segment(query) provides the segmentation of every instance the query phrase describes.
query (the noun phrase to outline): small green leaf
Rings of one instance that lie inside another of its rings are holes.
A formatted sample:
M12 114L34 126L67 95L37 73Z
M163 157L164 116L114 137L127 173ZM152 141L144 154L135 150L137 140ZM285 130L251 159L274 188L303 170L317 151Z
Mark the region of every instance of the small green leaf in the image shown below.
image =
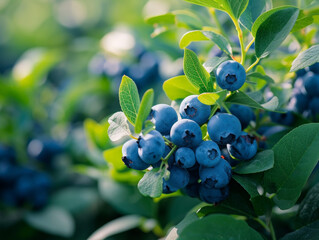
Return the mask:
M317 221L313 223L303 227L293 232L289 233L279 240L317 240L319 235L319 221Z
M274 50L279 47L288 35L292 29L297 19L299 13L299 9L294 7L281 7L279 8L273 9L263 14L257 19L252 28L252 33L256 38L255 42L255 46L256 56L259 58L263 58L267 56Z
M266 110L270 111L274 111L277 109L278 105L278 99L277 97L273 97L269 102L262 104L260 104L243 92L239 91L237 91L229 96L226 100L226 102L248 106L254 108Z
M213 105L217 103L215 102L220 102L224 101L227 95L228 91L226 90L222 90L222 91L211 93L203 93L198 96L198 100L204 104L209 105Z
M231 16L236 18L237 19L241 16L247 7L249 2L249 0L239 0L241 1L235 0L220 0L220 2L224 5L222 5L226 12Z
M314 23L314 15L316 15L319 13L305 13L305 11L301 10L300 9L299 15L293 28L291 31L291 32L295 32L299 31L308 26Z
M103 152L103 156L107 163L112 165L116 170L121 170L126 168L126 167L122 160L121 161L122 155L122 146L118 146L113 148L108 149Z
M200 92L208 92L211 90L208 83L210 76L209 74L201 64L198 59L196 54L192 51L188 49L185 49L184 54L184 63L183 61L185 75L188 79L195 87L199 88Z
M301 203L299 207L298 216L304 224L307 224L319 219L319 183L316 184L316 185L309 190L306 196Z
M249 161L241 163L242 164L237 165L233 172L235 172L239 174L248 174L262 172L271 169L274 165L274 152L271 150L264 150L266 151L259 152L254 158Z
M152 89L150 89L144 93L139 109L135 124L135 131L136 133L140 133L142 130L144 122L147 118L151 110L153 104L154 98L154 90Z
M108 121L110 125L108 129L108 135L112 142L113 141L117 141L121 139L130 135L132 135L131 134L127 120L127 119L123 112L115 112L108 120Z
M93 233L88 239L89 240L99 240L107 238L116 234L120 233L136 228L140 226L144 218L140 216L136 215L126 215L128 216L123 216L109 222L104 225Z
M261 13L265 11L266 7L266 0L249 0L249 3L246 9L240 18L240 22L247 30L251 31L253 24L260 15Z
M185 33L182 37L179 44L181 49L182 48L186 48L191 42L198 41L206 41L210 40L215 43L218 47L228 55L232 55L232 51L231 46L227 39L221 35L211 31L207 31L196 30Z
M252 204L257 215L260 216L266 215L270 214L274 204L273 205L273 201L269 198L265 196L256 196L251 199Z
M264 239L259 235L259 233L252 228L243 220L237 219L233 216L221 214L213 214L191 223L183 229L178 239L183 240L205 239L214 240L222 240L226 239L239 240L245 239L246 240L260 240Z
M248 73L247 76L248 80L250 78L255 78L264 80L268 83L275 83L275 82L272 78L267 75L264 75L258 72L251 72L253 73Z
M121 108L127 118L132 125L134 125L138 114L138 110L140 105L140 101L137 87L133 80L127 76L124 75L121 82L119 90L119 97Z
M163 85L163 89L166 94L171 100L182 99L190 95L195 95L199 94L199 90L189 81L185 75L181 75L183 76L177 76L172 78L165 81Z
M212 72L222 63L230 59L228 58L230 57L220 57L222 58L216 57L214 57L210 59L203 63L203 65L207 72L211 73Z
M155 130L155 124L152 122L148 120L146 121L145 121L144 125L144 129L142 131L143 135L145 135L150 132L150 131Z
M69 213L63 209L58 207L48 206L50 207L45 208L40 211L27 213L25 217L25 221L30 225L35 228L44 232L55 235L70 238L73 234L75 229L75 225L73 217Z
M318 161L319 157L319 123L309 123L311 124L306 124L294 129L283 137L273 148L275 159L274 167L264 173L264 185L266 190L270 193L275 193L274 200L277 205L282 209L287 209L293 206L301 194L302 189L311 173Z
M260 195L258 192L257 188L261 185L260 182L259 178L258 180L258 175L247 175L243 176L239 175L233 175L232 178L239 184L248 192L251 197L251 198L256 197Z
M165 24L163 25L170 24L175 24L175 14L171 13L168 13L160 15L156 16L153 16L146 19L145 20L147 24L153 24L151 25L158 24Z
M158 197L162 194L163 186L163 179L165 172L164 170L159 172L158 169L153 169L150 171L145 173L143 177L139 182L138 184L138 188L142 195L147 196L153 197L154 198Z
M86 119L84 122L84 127L89 144L98 148L103 149L107 148L107 147L110 142L110 140L108 136L108 130L109 124L108 122L103 120L101 123L97 123L97 122L91 119Z
M290 72L293 72L306 67L310 66L315 63L318 62L319 62L319 45L315 45L300 53L294 61L293 60L292 66L290 70Z
M192 12L188 10L176 10L172 12L176 15L176 23L177 27L182 27L188 29L200 29L202 28L202 24L200 19Z

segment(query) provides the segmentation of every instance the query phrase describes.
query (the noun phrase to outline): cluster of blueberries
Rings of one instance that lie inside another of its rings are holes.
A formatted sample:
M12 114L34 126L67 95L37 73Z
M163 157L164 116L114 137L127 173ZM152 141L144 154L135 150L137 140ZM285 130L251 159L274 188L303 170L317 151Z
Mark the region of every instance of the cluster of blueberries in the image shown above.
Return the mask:
M230 163L227 161L230 153L232 159L246 161L254 157L257 152L257 143L255 138L242 131L242 127L238 118L231 114L220 112L217 113L209 119L211 112L211 107L202 103L198 99L198 95L192 95L187 97L182 101L179 111L181 119L178 119L177 113L171 106L164 104L153 105L149 118L155 125L155 129L145 135L140 135L137 141L133 139L128 141L123 145L122 152L122 160L128 167L138 170L143 170L150 167L157 168L162 166L166 163L170 172L169 179L163 178L163 193L171 193L180 189L191 197L198 197L202 200L209 203L218 203L225 199L229 194L228 185L232 176ZM207 123L208 136L202 136L201 126ZM227 153L224 154L225 149Z
M51 180L49 176L45 173L26 167L21 166L17 164L16 159L15 152L10 148L0 145L0 203L6 206L19 207L29 207L33 209L39 209L43 207L47 204L50 190L51 186Z
M315 63L315 64L305 69L298 70L296 73L297 78L294 83L293 93L287 106L287 112L282 114L273 112L270 113L270 117L273 122L283 125L287 126L291 126L295 121L294 112L302 115L306 118L315 121L319 121L319 63Z
M159 59L154 53L147 51L144 47L140 46L134 49L132 56L132 60L134 63L129 64L119 60L119 59L112 57L107 57L102 54L99 54L93 57L89 65L90 72L96 75L102 75L114 80L117 88L120 83L121 79L123 75L127 75L131 77L135 82L139 89L145 89L157 80L160 79L159 66Z

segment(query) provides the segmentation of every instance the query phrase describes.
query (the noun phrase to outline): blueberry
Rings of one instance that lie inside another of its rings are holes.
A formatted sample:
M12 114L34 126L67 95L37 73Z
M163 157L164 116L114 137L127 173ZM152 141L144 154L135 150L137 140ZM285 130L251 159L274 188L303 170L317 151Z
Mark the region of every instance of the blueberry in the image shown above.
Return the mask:
M207 130L209 135L212 140L216 142L220 145L224 146L224 145L233 143L239 136L241 133L241 126L240 122L237 117L233 115L225 113L221 113L214 115L209 121L207 126Z
M196 162L195 155L194 151L192 149L184 147L182 147L177 150L175 154L175 165L178 165L179 167L186 168L190 168L194 166Z
M241 64L237 62L232 60L228 60L219 65L219 66L216 71L216 75L217 83L222 89L226 89L230 91L234 91L240 89L243 85L245 83L246 77L246 73L244 68Z
M149 116L149 120L151 120L155 125L155 129L161 133L161 134L166 135L170 134L170 130L173 124L178 121L178 117L176 111L170 106L166 104L159 104L152 107L151 112Z
M139 157L138 152L138 145L136 141L132 139L132 140L127 141L123 146L122 149L122 159L126 166L137 170L143 170L147 168L148 168L149 164L146 163Z
M33 184L34 188L37 188L42 190L43 189L49 189L51 186L51 180L47 174L43 173L39 173L41 172L38 173L33 176Z
M305 75L307 72L305 69L299 69L301 70L297 70L296 73L297 77L301 77Z
M31 200L32 202L33 208L37 209L41 209L42 208L47 204L49 197L49 195L47 191L38 191L38 193L37 191L35 195L34 193Z
M232 158L227 148L227 145L226 147L221 149L221 157L229 163L232 167L237 165L240 162L238 161L237 160Z
M168 182L163 179L163 191L161 191L165 194L169 194L178 191L176 190L180 190L177 188L169 185Z
M189 184L184 188L182 190L184 193L193 198L198 198L199 196L199 190L200 184L198 183L191 183L193 184Z
M229 163L225 160L221 159L219 162L219 164L214 167L200 167L199 171L199 175L201 180L201 184L208 188L222 188L228 185L229 182L231 178L231 167Z
M289 105L288 103L288 108L293 110L294 111L298 113L303 113L308 107L309 103L309 99L307 95L307 94L304 93L300 91L296 92L295 92L290 100Z
M241 136L233 143L232 144L228 144L227 147L230 154L234 157L241 160L249 160L255 156L257 152L257 142L255 138L251 136L244 132L242 132Z
M16 181L14 189L15 189L15 192L20 201L25 201L30 196L30 192L32 192L33 188L33 183L32 179L29 175L25 175L23 176L18 178Z
M153 164L159 161L163 155L165 151L165 144L164 140L162 136L158 131L154 130L144 136L140 135L137 142L138 144L138 153L141 159L145 162L149 164Z
M319 96L319 75L314 74L310 72L305 76L304 82L305 81L304 85L307 92L310 98L311 97Z
M206 105L202 103L198 100L198 95L190 95L183 100L180 106L179 112L182 118L184 119L188 119L192 120L196 122L200 125L203 125L208 119L210 115L211 109L209 105Z
M196 121L185 119L184 119L177 121L172 127L170 133L171 139L173 143L180 147L187 147L194 148L198 146L202 141L202 134L200 126L195 122Z
M309 67L309 70L316 74L319 74L319 62L318 62L314 64Z
M253 110L249 107L241 105L235 104L233 104L230 108L230 112L239 119L240 123L241 123L242 129L244 129L248 126L250 122L255 120L255 116Z
M189 180L189 184L197 183L199 179L199 167L200 167L198 163L197 163L191 168L187 169L189 173L190 178Z
M210 141L203 141L196 149L196 159L197 161L201 166L210 167L216 166L219 162L220 161L221 153L218 145L213 141L209 140Z
M189 174L187 170L183 168L181 168L177 166L173 166L169 168L170 174L170 176L168 180L163 179L163 186L165 186L165 189L169 191L175 191L179 189L184 188L189 182Z
M229 194L229 190L228 186L223 188L218 189L214 188L208 188L203 185L200 185L199 190L200 199L205 202L215 204L219 203L227 198Z
M168 165L170 166L174 165L175 158L173 153L169 158L168 161ZM163 158L165 158L169 153L172 149L168 146L166 144L164 153L162 157ZM154 164L152 164L153 168L159 168L161 166L162 162L161 158L159 161Z
M270 117L273 122L283 125L288 126L292 125L294 122L294 116L292 112L293 111L288 111L285 113L270 112Z
M319 112L319 97L316 97L312 99L309 104L309 108L313 117L316 119L317 119Z

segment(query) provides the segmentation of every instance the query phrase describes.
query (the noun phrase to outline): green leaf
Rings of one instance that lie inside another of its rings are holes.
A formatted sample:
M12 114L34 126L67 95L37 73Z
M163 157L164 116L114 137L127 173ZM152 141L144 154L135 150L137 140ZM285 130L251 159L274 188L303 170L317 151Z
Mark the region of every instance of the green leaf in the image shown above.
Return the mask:
M277 205L282 209L287 209L293 206L301 194L302 189L311 173L318 161L319 157L319 123L312 123L310 124L306 124L294 129L282 138L273 148L275 156L275 163L273 168L265 172L264 177L264 185L267 191L271 193L275 193L274 200Z
M249 0L249 3L246 9L240 18L240 22L247 30L251 31L253 24L260 15L261 13L265 11L266 7L266 0Z
M160 171L159 173L158 169L153 169L150 171L145 173L143 177L139 182L138 184L138 188L142 195L147 196L153 197L154 198L158 197L162 194L163 186L163 179L165 172L166 171Z
M47 233L64 237L70 237L74 234L75 226L74 220L72 216L67 212L61 208L50 206L45 208L40 211L26 213L25 220L28 224L37 229Z
M316 13L314 14L306 12L302 10L300 10L299 15L293 28L291 31L291 32L295 32L299 31L308 26L314 23L314 15L316 15Z
M190 2L190 3L206 7L210 7L215 8L220 10L224 10L223 5L223 1L217 0L185 0L186 2Z
M150 131L155 130L155 124L149 120L147 120L146 122L145 120L144 129L142 131L143 135L145 135L150 132Z
M248 73L247 76L247 78L255 78L264 80L268 83L275 83L275 82L272 78L267 75L261 74L263 73L255 72L251 72L253 73Z
M110 123L108 130L108 135L112 142L113 141L117 141L121 139L130 135L132 135L131 134L127 120L127 119L123 112L115 112L108 120L109 125Z
M233 216L221 214L214 214L193 222L186 226L178 239L183 240L205 239L214 240L222 240L226 239L239 240L245 239L246 240L260 240L264 239L259 235L259 233L252 228L243 220L237 219Z
M238 173L239 174L248 174L262 172L271 169L274 165L274 154L273 150L266 150L256 154L256 156L252 159L246 162L244 162L240 164L235 167L234 172Z
M120 183L104 177L104 178L99 181L98 187L101 194L102 199L104 200L113 208L119 213L126 215L130 214L134 214L151 218L155 216L156 206L152 198L147 198L141 195L136 186Z
M119 90L119 97L121 108L127 118L132 125L134 126L138 114L138 110L140 105L140 101L137 87L133 80L127 76L124 75L121 82Z
M299 13L299 9L294 7L282 7L273 9L263 14L257 19L252 28L252 33L255 38L255 46L256 56L259 58L263 58L267 56L274 50L279 47L288 35L292 29L297 19Z
M150 89L144 93L139 109L135 124L135 131L136 133L140 133L142 130L144 122L147 118L151 110L153 104L154 98L154 90L152 89Z
M179 236L183 229L192 223L199 220L199 219L196 213L192 212L186 215L186 216L179 224L172 228L172 230L170 231L165 239L166 240L176 240Z
M237 19L240 17L247 7L249 2L249 0L239 0L241 1L235 0L222 0L219 2L223 3L223 7L227 13L231 16L235 17Z
M315 45L300 53L294 61L293 60L292 66L290 70L290 72L293 72L306 67L310 66L315 63L318 62L319 62L319 45Z
M188 29L200 29L202 28L202 24L200 19L192 12L188 10L176 10L172 13L176 15L176 22L177 27L182 27Z
M151 25L158 24L165 24L163 25L171 24L175 24L175 14L171 13L166 13L161 15L149 17L150 18L145 19L145 22L148 24L153 24Z
M243 92L239 91L236 92L231 94L226 100L226 102L248 106L253 108L266 110L269 111L274 111L277 109L278 105L278 99L277 97L273 97L269 102L262 104L260 104Z
M206 41L210 40L216 44L219 48L227 54L232 56L232 51L231 46L227 39L221 35L211 31L207 31L195 30L194 31L190 31L184 34L181 39L179 44L180 48L186 48L191 42L198 41Z
M225 61L229 60L229 57L220 57L222 58L216 57L214 57L210 59L203 63L203 67L207 70L206 71L210 73L214 71L219 65Z
M194 52L188 49L185 49L184 54L184 62L183 60L184 70L185 74L188 79L195 87L199 88L200 92L208 92L211 90L208 83L210 76L203 66L201 65L197 56Z
M316 185L309 190L306 196L301 203L299 207L298 215L299 219L301 219L303 224L307 224L319 219L319 183L316 184Z
M136 215L126 215L128 216L123 216L109 222L104 225L100 228L95 231L88 239L89 240L99 240L104 239L117 234L120 233L133 229L140 226L144 218L140 216Z
M247 175L243 176L239 175L233 175L232 178L239 184L248 192L251 197L251 198L259 196L261 194L259 194L257 189L260 184L258 177L259 176L253 175Z
M253 198L252 197L251 201L253 205L255 211L258 216L261 216L270 214L272 210L273 206L273 201L269 198L265 196L257 196Z
M86 119L84 122L84 127L89 144L92 146L99 147L97 148L103 149L107 148L108 144L109 144L110 140L108 136L108 130L109 124L107 121L103 121L100 123L98 123L91 119Z
M190 95L195 95L199 94L199 90L189 81L185 75L180 75L182 76L177 76L172 78L165 81L163 85L163 89L169 99L174 100L178 99L182 99Z
M279 240L317 240L319 235L319 221L317 221L313 223L303 227L291 233L289 233Z
M217 103L215 102L220 102L224 101L227 95L228 91L226 90L222 90L222 91L211 93L203 93L198 96L198 100L204 104L209 105L213 105Z

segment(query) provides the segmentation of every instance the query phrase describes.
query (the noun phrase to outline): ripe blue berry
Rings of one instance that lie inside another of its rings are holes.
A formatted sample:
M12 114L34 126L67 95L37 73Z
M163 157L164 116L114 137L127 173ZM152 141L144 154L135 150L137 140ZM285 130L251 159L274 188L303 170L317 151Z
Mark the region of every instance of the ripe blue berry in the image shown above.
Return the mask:
M198 100L198 95L193 95L186 97L182 102L180 106L179 112L182 118L184 119L188 119L192 120L196 122L200 125L203 125L208 119L209 118L211 109L209 105L206 105L202 103Z
M235 61L229 60L230 61L226 61L219 65L219 66L216 71L216 75L217 83L222 89L226 89L230 91L234 91L240 89L243 85L245 83L246 77L246 73L244 67L239 63Z
M196 158L198 163L202 166L209 167L213 167L217 165L220 161L221 153L218 145L213 141L209 141L203 141L196 149Z
M186 186L186 187L182 189L184 193L193 198L198 198L199 196L199 190L200 184L198 183L191 183Z
M227 187L218 189L214 188L208 188L201 184L199 190L200 199L205 202L215 204L219 203L227 198L229 194L229 189L227 185Z
M290 100L289 105L288 103L288 108L293 110L294 111L298 113L303 113L308 107L309 103L309 99L307 95L307 94L304 93L300 91L296 92L295 92Z
M138 154L143 161L149 164L153 164L159 161L163 155L165 151L165 144L164 140L162 136L158 131L154 130L144 136L140 135L137 142L138 144Z
M172 126L170 134L172 142L178 146L181 147L185 147L194 148L198 146L202 141L202 133L200 127L195 121L186 119L182 119L177 122Z
M164 153L162 157L163 159L168 155L171 150L171 148L167 145L166 144ZM168 165L171 166L174 164L175 158L173 153L169 158L168 161ZM159 168L161 166L162 160L160 159L159 161L153 164L152 163L153 168Z
M132 139L132 140L127 141L123 146L122 149L122 159L126 166L133 169L139 170L143 170L147 168L148 168L149 164L146 163L139 157L138 152L138 145L136 141Z
M241 132L241 126L240 122L237 117L233 115L225 113L220 113L213 116L208 123L207 128L208 133L211 139L221 145L231 144L233 142L238 138Z
M169 168L170 174L170 176L168 180L163 179L163 190L168 191L175 191L184 187L189 183L189 174L187 170L183 168L181 168L177 166L173 166Z
M190 168L194 166L196 162L195 155L194 151L192 149L184 147L182 147L177 150L175 154L175 165L176 165L183 168Z
M231 178L231 167L229 163L225 160L224 159L220 159L219 164L214 167L200 167L199 171L199 175L203 185L208 188L222 188L228 185L229 182Z
M294 116L292 112L293 111L288 111L285 113L270 112L270 114L269 114L272 121L276 123L288 126L292 125L294 122Z
M316 74L319 74L319 62L318 62L314 64L309 67L309 70Z
M257 142L255 138L251 136L244 132L242 132L241 136L233 143L227 145L227 148L230 154L234 157L241 160L249 160L255 156L257 152Z
M310 97L314 97L319 96L319 75L309 72L305 77L304 82L305 88L307 92Z
M230 112L239 119L240 123L241 123L242 129L244 129L248 126L250 122L255 120L255 116L254 113L251 108L246 106L235 104L233 104L230 108Z
M151 112L149 118L155 125L155 129L161 133L162 135L166 135L170 134L170 130L173 124L178 121L178 117L176 111L170 106L166 104L159 104L152 107Z
M313 117L316 119L317 119L319 112L319 97L316 97L312 99L309 104L309 108Z

